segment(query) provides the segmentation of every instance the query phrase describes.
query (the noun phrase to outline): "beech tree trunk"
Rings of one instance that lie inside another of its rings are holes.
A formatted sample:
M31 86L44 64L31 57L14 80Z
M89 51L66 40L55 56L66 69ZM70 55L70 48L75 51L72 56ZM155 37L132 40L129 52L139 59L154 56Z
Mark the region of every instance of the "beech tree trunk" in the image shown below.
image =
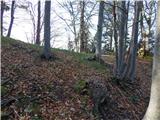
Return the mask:
M9 27L7 35L7 37L10 37L13 24L14 18L15 5L15 1L13 0L11 6L11 18Z
M38 11L37 23L37 27L36 40L36 44L39 45L40 45L40 28L41 30L40 26L41 12L41 3L42 2L38 1L38 7L37 11Z
M125 27L127 20L126 16L126 12L124 12L126 11L126 7L125 6L126 2L124 1L121 2L121 7L124 11L123 11L121 10L120 20L121 24L120 23L119 37L118 52L118 78L120 74L121 75L123 71L121 70L123 70L124 62L124 49L125 45L124 47L125 43L124 45L125 39L125 31L126 33Z
M113 20L114 18L113 23L114 24L113 31L114 39L115 47L116 61L115 72L117 75L118 69L118 45L117 36L118 38L117 31L117 27L116 23L117 25L116 20L116 3L117 2L113 1L113 5L114 3L113 8Z
M86 43L84 42L86 42L84 38L85 38L84 33L85 35L84 30L84 26L85 28L84 24L85 26L84 17L84 12L85 4L84 0L82 1L80 1L81 11L80 24L80 52L85 52L86 47L85 49L86 46L85 45Z
M1 36L3 36L3 19L4 7L4 3L5 2L1 1Z
M138 32L139 21L138 23L139 19L140 13L142 9L143 1L136 1L135 4L135 13L134 24L133 22L134 26L133 27L132 38L131 51L130 49L131 55L130 53L131 57L130 66L128 77L130 80L134 80L135 76L136 61L137 51Z
M51 5L51 1L47 1L47 0L45 2L45 6L44 21L44 56L46 59L50 59L51 55L50 50L50 13Z
M143 119L144 120L160 120L160 91L159 93L160 89L160 1L158 1L158 7L157 12L158 10L157 16L156 35L156 39L154 51L153 70L152 68L152 80L151 91L151 95L149 105L146 113Z
M104 5L104 1L100 1L99 10L98 24L97 27L97 37L96 41L97 39L96 46L96 56L98 60L100 59L101 55L101 46L102 32L103 28L102 30L103 20Z

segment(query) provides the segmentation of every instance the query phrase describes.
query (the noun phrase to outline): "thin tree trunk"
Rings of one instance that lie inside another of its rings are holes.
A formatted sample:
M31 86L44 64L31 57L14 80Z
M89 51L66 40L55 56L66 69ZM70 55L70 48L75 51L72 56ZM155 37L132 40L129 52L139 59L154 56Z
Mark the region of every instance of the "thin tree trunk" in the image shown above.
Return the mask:
M102 32L103 28L102 30L103 20L104 5L104 1L100 1L99 10L98 24L97 29L97 37L96 41L97 39L96 50L96 56L98 60L100 59L101 55L101 46Z
M133 43L131 47L132 47L131 50L132 48L131 53L132 51L131 56L132 54L131 58L131 62L129 74L129 78L132 80L134 80L135 76L136 61L137 52L137 48L138 34L138 29L139 21L138 23L139 19L140 13L143 3L142 1L136 1L135 3L136 9L135 7L136 10L135 11L134 26L132 38L133 42L131 43Z
M7 37L10 37L13 24L14 18L15 5L15 1L14 0L12 1L11 10L11 18L9 27L7 35Z
M84 0L82 1L80 1L81 11L80 24L80 52L85 52L85 44L84 33L85 35L84 30L84 24L85 26L84 19L84 10L85 4Z
M160 1L158 1L158 7L157 11L158 11L157 15L157 19L156 34L156 38L154 52L153 66L152 73L152 80L151 91L151 95L149 105L146 113L143 119L144 120L159 120L160 118L160 91L159 93L160 89Z
M41 12L41 3L42 2L38 1L38 7L37 11L38 11L37 24L37 29L36 40L36 44L39 45L40 45L40 26Z
M128 1L127 5L126 14L125 27L125 36L124 40L125 38L124 43L124 48L123 53L124 59L125 62L125 57L126 58L125 56L127 55L127 48L126 50L127 46L126 43L127 43L128 29L128 19L129 9L130 1ZM124 62L123 62L121 69L121 74L122 74L120 78L121 80L123 77L123 71L124 73L126 63Z
M51 5L51 1L45 1L45 8L44 23L44 56L46 59L50 59L51 55L50 50L50 13Z
M139 42L140 43L142 44L138 46L140 46L138 49L142 48L141 47L145 48L144 43L143 45L144 40L143 42L144 38L144 28L143 17L144 7L141 9L143 9L140 14L141 18L140 19L140 24L141 34L141 38ZM145 51L145 49L143 49L143 54Z
M127 40L128 32L128 19L129 9L130 1L128 1L127 6L127 10L126 11L127 13L126 18L125 31L125 35L124 48L124 55L125 57L126 47ZM124 68L123 67L123 69L124 69Z
M3 19L4 7L4 3L5 2L1 1L1 36L3 36Z
M110 36L110 49L109 47L110 51L112 51L112 47L113 37L113 31Z
M114 30L113 31L114 35L115 47L116 58L116 62L115 71L116 69L115 73L117 74L118 70L117 72L118 68L118 43L117 39L118 35L117 37L117 31L116 18L116 11L115 13L116 9L116 3L114 0L113 2L114 6L113 4L113 10L114 24L114 28L113 26Z

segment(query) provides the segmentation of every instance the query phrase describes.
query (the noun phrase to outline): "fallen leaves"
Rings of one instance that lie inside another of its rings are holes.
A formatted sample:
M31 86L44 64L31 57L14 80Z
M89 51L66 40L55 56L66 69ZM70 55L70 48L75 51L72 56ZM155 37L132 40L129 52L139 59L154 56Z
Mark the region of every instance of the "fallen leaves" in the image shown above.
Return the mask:
M93 103L92 99L87 95L82 95L78 93L74 90L74 87L79 80L97 80L103 83L106 87L110 95L112 102L107 109L106 107L107 119L131 119L138 120L142 118L145 110L147 106L149 98L150 84L151 75L147 75L148 73L151 74L151 67L150 63L143 62L142 59L138 65L138 77L141 79L138 79L135 85L124 84L121 86L116 85L110 77L110 75L106 67L106 72L100 72L90 67L85 64L81 63L77 60L72 55L62 51L55 51L54 55L58 58L53 61L47 61L43 60L38 57L40 52L34 49L23 43L16 43L8 45L2 45L2 82L1 86L2 94L2 102L5 102L7 100L11 100L4 105L2 110L5 118L9 119L34 120L76 120L93 120L95 119L92 113ZM113 57L108 61L113 63ZM82 84L82 89L80 85L80 90L83 89L83 82Z

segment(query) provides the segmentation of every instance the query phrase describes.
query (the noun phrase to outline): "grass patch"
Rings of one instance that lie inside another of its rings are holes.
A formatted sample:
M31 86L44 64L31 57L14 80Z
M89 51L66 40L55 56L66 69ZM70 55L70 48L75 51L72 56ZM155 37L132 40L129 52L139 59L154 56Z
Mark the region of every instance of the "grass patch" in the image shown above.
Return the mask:
M22 41L20 41L16 40L12 38L6 37L1 37L1 44L4 45L9 45L13 43L17 43Z
M3 97L6 93L7 95L8 89L8 88L4 86L0 86L1 92L1 94Z
M132 102L133 103L138 103L140 100L141 99L137 96L134 95L129 98Z
M153 61L153 56L144 56L144 59L148 61Z
M87 58L94 56L94 54L88 53L80 53L70 52L71 55L82 64L84 64L97 70L103 72L106 70L106 67L98 62L96 61L88 61Z
M88 61L87 58L92 56L95 54L87 53L82 53L72 52L67 50L55 48L51 48L51 50L53 53L56 52L60 51L70 56L74 56L72 57L79 62L79 63L84 64L87 66L91 67L99 71L103 71L103 73L106 69L106 67L105 66L101 64L96 61ZM43 52L43 46L41 46L33 44L25 43L21 41L6 37L2 37L1 39L2 45L9 45L16 44L21 46L21 45L27 49L29 50L32 49L37 51L39 55L40 53L40 56Z
M80 93L82 93L86 86L86 81L84 80L80 80L76 82L74 86L74 88L75 92Z

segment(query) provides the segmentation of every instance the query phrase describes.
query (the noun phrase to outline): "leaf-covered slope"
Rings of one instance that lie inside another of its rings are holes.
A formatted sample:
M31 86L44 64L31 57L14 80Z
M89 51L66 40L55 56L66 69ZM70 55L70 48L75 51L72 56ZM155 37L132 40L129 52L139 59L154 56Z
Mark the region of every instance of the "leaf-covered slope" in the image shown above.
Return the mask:
M28 44L8 38L2 38L2 55L1 59L2 63L1 65L2 69L1 73L2 82L1 86L2 98L2 115L4 120L8 119L43 120L54 120L52 119L61 120L65 119L70 120L94 120L95 118L92 113L93 103L92 99L86 94L85 81L92 80L104 83L104 85L107 89L108 93L106 93L110 95L110 101L107 102L111 104L106 105L106 110L105 108L107 114L106 119L114 120L131 119L138 120L142 118L148 103L149 98L148 97L149 95L148 88L146 92L140 83L144 84L148 81L143 82L140 80L134 85L127 84L117 85L114 79L111 80L109 70L105 66L100 64L95 61L88 61L85 59L93 54L89 54L69 52L65 50L52 49L52 53L55 57L55 60L46 61L40 57L44 47L35 46L37 45ZM145 65L143 70L147 70Z
M38 46L34 45L27 44L22 42L7 38L2 38L2 83L2 101L8 103L8 100L14 99L12 104L4 105L2 109L2 113L11 119L15 118L19 119L21 117L29 117L29 119L33 119L34 117L48 120L51 119L57 119L61 120L66 118L69 119L71 118L76 120L81 119L90 119L91 107L89 96L84 96L82 98L80 94L75 91L74 86L78 80L82 80L92 75L96 75L101 74L106 71L103 66L98 63L94 62L87 66L87 62L83 61L83 58L86 57L84 54L70 53L66 51L62 50L53 49L52 52L56 58L55 60L47 61L40 58L43 48ZM102 71L96 73L95 69Z

